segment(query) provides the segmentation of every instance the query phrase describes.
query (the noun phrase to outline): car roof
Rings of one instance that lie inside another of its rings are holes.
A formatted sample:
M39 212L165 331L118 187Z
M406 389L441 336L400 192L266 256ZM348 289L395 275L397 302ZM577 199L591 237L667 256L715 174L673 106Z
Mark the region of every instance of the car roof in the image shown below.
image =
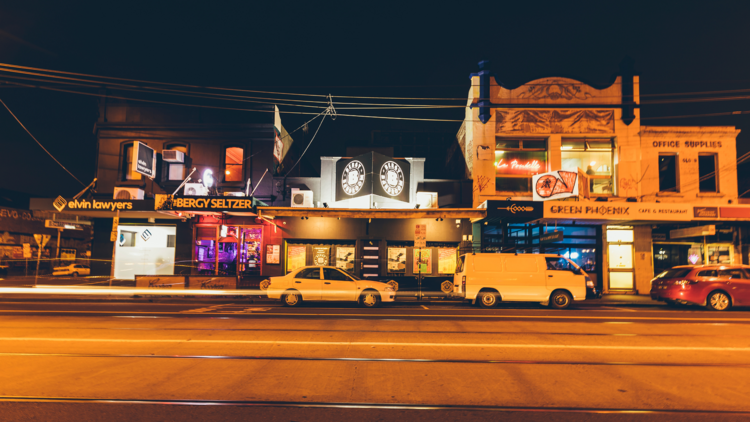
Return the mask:
M732 264L709 264L705 265L691 265L675 266L670 269L739 269L737 268L746 269L750 269L750 265Z

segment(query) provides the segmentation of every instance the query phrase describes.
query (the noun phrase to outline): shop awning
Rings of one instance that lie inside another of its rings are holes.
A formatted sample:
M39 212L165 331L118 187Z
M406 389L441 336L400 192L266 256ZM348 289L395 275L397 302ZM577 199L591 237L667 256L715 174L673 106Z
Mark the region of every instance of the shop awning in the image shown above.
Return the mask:
M409 209L350 209L328 208L301 208L279 207L257 207L258 215L262 217L270 218L281 217L311 217L344 218L371 219L408 219L431 218L476 219L481 219L485 217L487 212L485 209L467 208Z

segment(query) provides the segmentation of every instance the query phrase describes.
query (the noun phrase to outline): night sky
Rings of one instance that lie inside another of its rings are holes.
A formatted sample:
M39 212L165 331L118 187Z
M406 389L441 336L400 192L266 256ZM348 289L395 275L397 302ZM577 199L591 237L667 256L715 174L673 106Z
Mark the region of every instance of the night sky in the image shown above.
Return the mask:
M749 20L750 2L637 2L441 2L314 2L295 4L288 2L48 2L28 1L0 4L0 61L4 63L108 76L197 85L208 85L294 93L371 96L465 98L469 88L469 73L477 71L478 60L491 59L493 71L506 87L514 87L540 76L565 76L600 85L610 85L623 57L631 56L641 77L641 94L750 89ZM96 100L92 97L0 85L0 96L33 134L65 165L86 184L94 177L95 141L92 131L97 117ZM4 109L0 109L1 188L48 196L73 195L82 188L36 145ZM335 121L326 121L305 158L314 163L320 155L343 155L346 144L369 139L372 130L418 130L456 133L461 123L404 121L340 117ZM731 101L645 106L641 117L652 117L750 110L750 101ZM730 125L744 130L738 140L738 155L750 151L750 118L747 114L722 117L644 120L647 125ZM462 108L443 110L348 110L352 114L449 119L463 119ZM283 123L290 131L310 117L283 112L306 110L281 106ZM741 175L740 193L750 188ZM308 138L294 134L295 142L306 142ZM385 103L391 100L368 100Z

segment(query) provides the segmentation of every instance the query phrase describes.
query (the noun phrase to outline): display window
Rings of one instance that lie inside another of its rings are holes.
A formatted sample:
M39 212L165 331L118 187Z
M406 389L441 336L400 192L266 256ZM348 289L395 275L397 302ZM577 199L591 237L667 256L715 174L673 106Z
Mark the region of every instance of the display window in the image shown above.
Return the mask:
M547 171L547 149L545 140L519 140L497 139L496 143L494 163L495 171L496 192L531 192L532 176Z
M237 275L260 275L262 267L261 253L262 249L262 226L212 226L200 226L196 228L196 236L194 254L195 267L199 274Z
M175 245L176 228L172 226L153 226L119 225L114 264L114 278L120 279L134 280L136 275L174 275Z

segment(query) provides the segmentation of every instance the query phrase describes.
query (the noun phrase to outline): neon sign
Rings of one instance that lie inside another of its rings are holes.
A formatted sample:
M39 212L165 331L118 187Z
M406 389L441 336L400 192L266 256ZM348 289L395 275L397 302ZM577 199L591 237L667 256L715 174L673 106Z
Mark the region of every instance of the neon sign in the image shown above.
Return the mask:
M500 175L505 174L528 175L534 175L542 171L546 170L546 152L518 152L496 151L496 156L494 164L496 174Z

